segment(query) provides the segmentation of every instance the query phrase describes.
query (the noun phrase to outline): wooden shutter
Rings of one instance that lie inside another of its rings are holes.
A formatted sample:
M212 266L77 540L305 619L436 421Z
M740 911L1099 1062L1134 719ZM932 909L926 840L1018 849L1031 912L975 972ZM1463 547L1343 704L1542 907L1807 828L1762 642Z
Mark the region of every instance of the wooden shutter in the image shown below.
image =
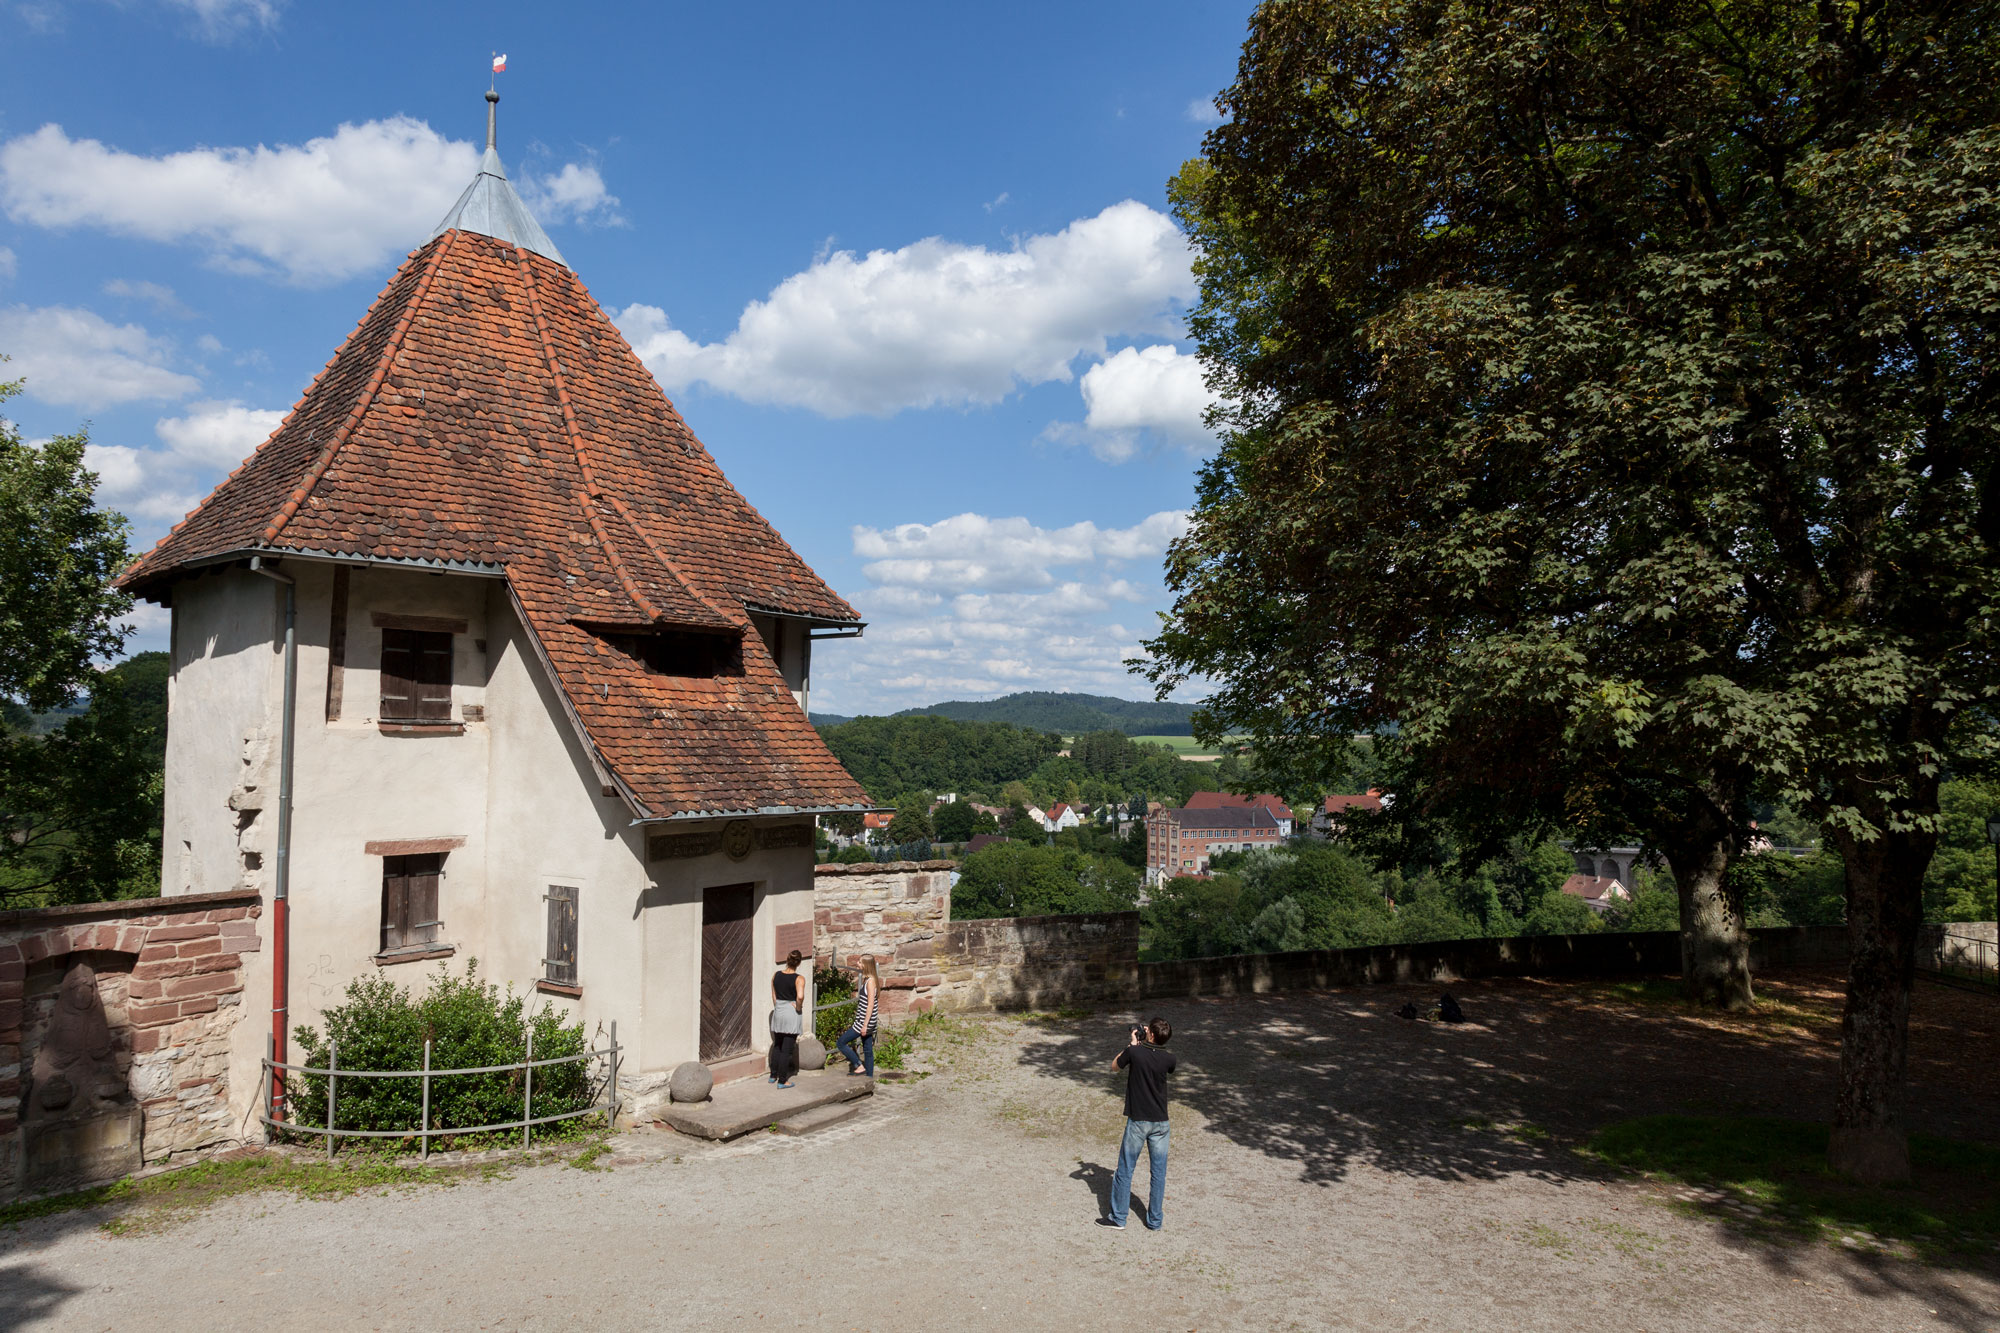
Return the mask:
M385 952L402 948L419 947L435 943L441 930L438 908L443 857L440 853L384 857L384 869L381 949Z
M416 717L429 721L449 721L451 717L452 687L452 635L448 633L412 632L416 662L415 695Z
M380 669L380 717L386 719L410 719L417 716L416 685L417 663L412 641L419 635L409 630L383 629Z
M451 717L453 636L449 633L387 628L382 630L380 718L387 720L449 721Z
M385 952L404 947L408 913L408 879L405 867L408 857L394 856L384 858L383 901L382 907L381 950Z
M547 905L547 946L544 961L546 980L569 985L577 985L577 921L579 890L574 886L550 885L545 898Z

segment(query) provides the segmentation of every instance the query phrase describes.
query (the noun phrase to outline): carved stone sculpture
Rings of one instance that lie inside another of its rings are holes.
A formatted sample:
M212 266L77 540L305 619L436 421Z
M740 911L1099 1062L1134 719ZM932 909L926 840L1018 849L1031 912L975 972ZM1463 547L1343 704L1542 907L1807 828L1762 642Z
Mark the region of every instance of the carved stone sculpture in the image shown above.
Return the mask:
M128 1174L141 1165L143 1115L128 1091L113 1054L113 1044L94 969L79 959L66 970L50 1022L33 1059L22 1117L22 1188L29 1193L51 1191Z
M94 1113L102 1102L122 1099L127 1089L112 1057L111 1036L93 967L79 960L64 975L55 1010L31 1068L32 1089L28 1110L28 1118L76 1118Z

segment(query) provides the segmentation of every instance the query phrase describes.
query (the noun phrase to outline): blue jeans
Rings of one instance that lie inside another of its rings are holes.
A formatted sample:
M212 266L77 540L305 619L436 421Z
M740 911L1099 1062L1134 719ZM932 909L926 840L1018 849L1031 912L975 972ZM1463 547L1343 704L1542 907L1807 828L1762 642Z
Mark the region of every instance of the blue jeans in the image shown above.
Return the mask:
M872 1032L859 1039L861 1053L857 1054L854 1043L857 1035L853 1028L848 1028L837 1037L836 1044L839 1054L847 1060L851 1067L863 1067L866 1076L872 1078L875 1072L874 1053L876 1034Z
M1150 1190L1146 1216L1147 1229L1160 1229L1163 1224L1163 1210L1169 1139L1168 1121L1146 1121L1128 1118L1111 1191L1110 1219L1122 1225L1127 1221L1131 1188L1142 1146L1148 1151L1150 1171Z

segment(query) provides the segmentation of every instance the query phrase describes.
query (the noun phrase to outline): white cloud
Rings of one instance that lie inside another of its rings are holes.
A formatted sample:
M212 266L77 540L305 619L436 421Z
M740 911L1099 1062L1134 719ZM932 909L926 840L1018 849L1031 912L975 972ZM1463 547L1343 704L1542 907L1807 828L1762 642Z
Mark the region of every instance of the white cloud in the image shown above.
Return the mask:
M882 530L857 524L853 530L853 552L870 560L863 570L875 583L920 588L942 593L974 588L986 590L1044 588L1057 584L1055 569L1159 556L1185 528L1185 514L1165 510L1128 529L1102 529L1087 521L1060 528L1039 528L1023 517L991 518L969 512L931 524L911 523Z
M251 28L268 29L275 27L282 4L277 0L164 0L169 8L184 12L194 18L203 33L212 38L222 38Z
M1066 443L1083 444L1105 462L1125 462L1137 454L1145 437L1197 450L1214 440L1202 417L1218 396L1205 384L1200 359L1164 344L1142 348L1126 347L1084 372L1079 388L1087 410L1083 423L1056 423L1046 435Z
M1185 111L1186 119L1195 124L1203 126L1212 126L1222 124L1223 116L1212 97L1197 97L1189 102Z
M617 212L619 200L609 193L599 170L595 165L568 163L553 175L543 176L524 173L517 183L522 199L542 222L594 222L601 225L623 225L624 219Z
M208 401L191 404L184 415L157 420L154 431L165 447L148 449L94 442L87 447L87 463L99 476L99 500L135 518L142 529L169 525L187 514L226 472L232 470L274 431L285 415L281 411L254 409L234 401Z
M302 285L324 284L378 269L425 240L475 174L480 151L470 142L447 139L421 120L397 118L340 126L334 133L296 146L204 147L153 157L129 153L91 139L72 139L55 123L0 144L0 204L12 220L53 228L88 227L156 242L199 245L223 269L277 277ZM609 221L617 206L595 167L570 164L550 175L532 177L532 190L556 212L545 221L582 218Z
M66 307L14 307L0 307L0 352L11 356L8 377L26 379L26 393L42 402L90 410L125 402L182 398L198 389L198 380L170 368L171 345L135 324L115 325L88 310Z
M162 284L141 280L114 279L105 282L100 289L107 295L145 303L164 316L179 319L190 318L194 312L180 302L172 288Z
M1009 192L1003 190L996 198L982 205L983 211L990 214L1007 203L1010 197Z
M237 401L192 403L186 416L157 421L155 431L174 457L193 467L232 470L276 430L286 414L281 411L250 408Z
M1069 689L1134 697L1143 691L1121 664L1138 651L1140 634L1124 622L1133 612L1163 599L1156 572L1167 544L1186 528L1186 514L1168 510L1127 528L1100 528L1090 523L1043 529L1024 518L962 514L936 523L853 529L854 552L870 559L864 570L872 586L849 595L871 627L860 641L816 657L815 683L822 706L837 711L886 710L958 697L981 697L1022 689Z
M0 245L0 280L12 279L17 274L17 258L15 252L10 248Z
M1170 305L1194 294L1185 241L1169 217L1129 199L1053 234L1029 236L1007 252L930 238L890 251L830 253L748 306L725 341L704 344L673 328L660 308L633 303L617 317L621 330L670 392L700 382L744 400L804 407L832 417L998 402L1019 386L1073 379L1072 362L1082 355L1103 356L1110 336L1168 328Z

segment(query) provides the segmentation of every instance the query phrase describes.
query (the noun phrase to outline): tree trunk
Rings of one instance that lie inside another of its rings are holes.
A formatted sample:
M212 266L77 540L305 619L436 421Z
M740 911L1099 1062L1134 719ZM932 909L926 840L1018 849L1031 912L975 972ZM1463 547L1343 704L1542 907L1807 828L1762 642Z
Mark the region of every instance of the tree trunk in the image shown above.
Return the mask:
M1741 892L1729 884L1727 873L1734 856L1734 835L1723 829L1705 838L1691 836L1667 845L1665 852L1676 883L1680 907L1683 984L1691 1003L1728 1010L1747 1009L1754 1003L1748 933Z
M1740 849L1737 826L1730 816L1742 802L1735 785L1713 774L1699 793L1690 793L1687 807L1661 831L1661 848L1674 875L1679 900L1683 983L1688 999L1695 1004L1729 1010L1745 1010L1754 1004L1746 915L1740 889L1729 882L1728 871Z
M1908 1021L1916 949L1922 917L1922 882L1936 845L1934 833L1886 832L1867 842L1845 833L1833 836L1846 864L1850 966L1843 1018L1840 1079L1829 1149L1829 1166L1867 1185L1909 1180L1910 1166L1907 1138L1899 1117L1906 1073Z

